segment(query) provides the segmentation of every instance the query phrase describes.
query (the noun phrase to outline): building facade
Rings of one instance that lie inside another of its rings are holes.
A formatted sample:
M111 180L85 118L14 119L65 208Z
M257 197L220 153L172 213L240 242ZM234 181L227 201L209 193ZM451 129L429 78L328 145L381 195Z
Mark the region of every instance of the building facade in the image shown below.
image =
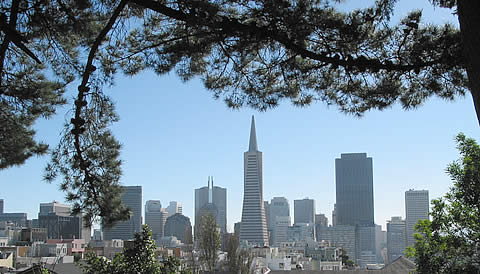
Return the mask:
M164 226L166 221L167 215L165 211L161 206L161 202L158 200L148 200L145 205L145 224L152 230L152 234L153 238L157 241L161 239L164 235Z
M90 241L91 235L91 228L84 227L82 217L82 215L75 216L71 215L71 206L69 205L62 204L56 201L48 203L40 203L38 218L38 227L47 229L47 239L85 239L86 242Z
M164 210L168 213L168 217L169 217L175 214L180 213L178 214L183 214L183 210L182 203L175 201L170 201L169 206Z
M197 233L198 228L200 224L201 218L204 214L209 214L215 217L216 223L219 228L221 233L226 233L227 221L227 192L226 188L219 187L213 185L213 177L208 177L208 186L196 189L195 190L195 233Z
M387 221L387 251L388 263L392 263L397 258L404 255L404 253L406 246L406 225L405 221L400 217L392 217L390 221Z
M273 233L272 237L271 237L273 241L271 244L273 246L279 246L279 243L288 241L288 230L291 224L291 220L290 216L277 216L275 217Z
M328 243L332 246L341 248L346 255L353 261L356 262L356 239L357 235L355 226L338 225L328 227L320 226L317 231L317 242L324 242Z
M258 150L254 117L252 116L249 147L248 151L244 153L244 192L241 223L240 230L240 242L247 241L253 245L264 246L268 246L269 242L263 196L263 163L262 152L258 151Z
M336 191L336 225L356 226L356 253L357 263L362 266L372 262L375 263L376 259L375 229L374 216L373 176L373 161L371 157L367 157L367 153L349 153L341 154L340 158L335 159Z
M306 199L298 200L294 200L294 222L295 224L302 223L309 223L314 224L315 222L315 201L312 199L304 198Z
M117 223L111 227L102 227L104 240L120 239L121 240L129 240L134 238L134 233L141 231L142 223L142 186L123 186L123 191L121 195L121 200L124 205L131 209L132 213L130 219L126 221L122 221Z
M297 223L287 228L287 238L289 242L298 242L315 241L316 234L315 231L315 225L312 223Z
M25 227L27 224L27 213L4 213L0 214L0 222L6 222L13 223L15 226L20 227Z
M71 206L69 205L62 204L56 201L54 201L50 203L40 203L39 217L41 215L46 215L52 213L54 213L61 216L69 216L71 212Z
M407 246L412 246L415 240L413 236L415 232L414 229L415 224L420 220L424 220L429 219L429 195L428 190L414 190L412 189L405 192L405 204L406 220Z
M40 228L45 228L47 231L47 238L50 239L79 239L83 238L82 235L82 221L80 216L58 215L55 213L47 213L39 216L39 224Z
M268 206L267 214L267 225L270 236L269 241L271 246L278 246L280 242L283 242L287 240L287 230L290 225L291 227L290 209L288 200L284 197L275 197L271 199L270 203L266 202Z
M328 217L325 216L325 214L316 214L315 217L315 224L322 226L328 226Z
M334 203L334 209L332 211L332 226L336 226L337 224L337 214L336 203Z
M189 218L179 213L177 213L167 218L165 225L164 232L164 237L174 236L184 244L192 244L192 228L191 223Z
M371 157L367 157L367 153L350 153L346 154L341 154L341 158L335 159L336 181L336 219L337 225L353 225L370 226L374 225L374 207L373 184L373 165Z

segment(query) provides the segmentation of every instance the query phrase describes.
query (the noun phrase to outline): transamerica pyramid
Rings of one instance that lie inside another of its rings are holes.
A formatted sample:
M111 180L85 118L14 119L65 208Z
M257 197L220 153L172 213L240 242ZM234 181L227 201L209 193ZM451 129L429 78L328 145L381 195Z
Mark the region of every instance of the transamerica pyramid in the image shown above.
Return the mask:
M244 153L244 191L242 217L240 228L240 242L247 241L249 245L260 246L269 246L265 211L263 199L263 165L262 152L258 151L258 148L256 136L255 121L252 115L249 148L249 150Z

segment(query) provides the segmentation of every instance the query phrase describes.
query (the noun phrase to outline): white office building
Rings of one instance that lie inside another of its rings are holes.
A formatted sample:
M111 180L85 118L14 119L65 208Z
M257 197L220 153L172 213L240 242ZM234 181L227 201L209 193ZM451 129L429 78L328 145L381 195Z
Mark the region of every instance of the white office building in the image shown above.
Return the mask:
M406 220L407 246L412 246L415 240L413 236L415 232L414 229L415 224L420 220L425 220L429 218L429 195L428 190L414 190L412 189L405 192L405 204Z

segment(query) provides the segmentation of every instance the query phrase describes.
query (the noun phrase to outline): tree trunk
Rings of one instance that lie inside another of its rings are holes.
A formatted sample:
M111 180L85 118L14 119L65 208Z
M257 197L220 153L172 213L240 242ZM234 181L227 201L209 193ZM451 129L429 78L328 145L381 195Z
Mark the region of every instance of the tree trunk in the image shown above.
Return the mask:
M463 52L466 63L467 73L469 82L469 86L473 99L478 121L480 125L480 44L480 0L458 0L457 2L458 16L463 46Z

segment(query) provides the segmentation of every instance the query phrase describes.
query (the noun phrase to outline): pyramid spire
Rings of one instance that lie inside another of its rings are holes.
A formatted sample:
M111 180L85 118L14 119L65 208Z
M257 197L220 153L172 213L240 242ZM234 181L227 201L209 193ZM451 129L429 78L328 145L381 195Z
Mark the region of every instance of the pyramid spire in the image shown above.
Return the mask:
M249 151L258 151L257 141L256 139L256 135L255 122L253 114L252 116L251 127L250 136L249 147Z

